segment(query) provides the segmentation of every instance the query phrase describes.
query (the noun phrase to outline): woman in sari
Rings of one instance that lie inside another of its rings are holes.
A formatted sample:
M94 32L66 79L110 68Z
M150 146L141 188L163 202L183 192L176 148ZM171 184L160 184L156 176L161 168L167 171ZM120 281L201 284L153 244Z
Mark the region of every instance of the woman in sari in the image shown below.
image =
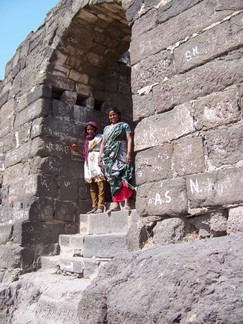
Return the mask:
M114 205L108 212L120 210L120 202L124 202L124 208L130 211L129 199L133 197L135 191L131 183L133 173L133 169L131 162L132 139L130 126L126 123L120 121L121 117L120 112L115 108L111 108L109 111L109 115L110 125L106 126L104 129L102 142L100 148L99 163L104 167L106 176L110 186L112 198Z

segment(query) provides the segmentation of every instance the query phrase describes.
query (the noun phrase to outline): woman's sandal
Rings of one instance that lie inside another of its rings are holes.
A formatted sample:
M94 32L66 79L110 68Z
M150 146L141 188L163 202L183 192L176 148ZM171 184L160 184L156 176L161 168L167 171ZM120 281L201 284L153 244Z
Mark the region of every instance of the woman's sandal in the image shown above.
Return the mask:
M122 209L119 207L114 207L112 208L107 210L107 213L110 213L114 211L119 211Z

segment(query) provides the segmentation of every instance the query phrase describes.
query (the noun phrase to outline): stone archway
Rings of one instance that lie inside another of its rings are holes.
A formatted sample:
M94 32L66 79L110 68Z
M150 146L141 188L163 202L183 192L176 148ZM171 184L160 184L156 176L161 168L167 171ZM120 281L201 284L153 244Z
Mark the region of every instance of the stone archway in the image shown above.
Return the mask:
M124 10L119 1L109 2L101 1L97 4L91 2L76 0L71 7L68 1L60 3L50 12L42 26L34 33L30 34L18 49L15 56L6 69L6 77L2 85L2 102L1 114L8 113L7 123L1 123L6 134L2 132L4 155L2 178L1 235L3 267L18 267L33 269L40 253L53 253L60 233L77 233L77 216L89 208L87 189L83 183L82 164L80 157L71 153L67 145L72 141L82 146L83 129L84 123L91 119L97 121L102 129L106 123L106 108L112 104L117 106L126 120L132 120L132 104L130 86L130 67L121 60L122 55L129 50L130 36L130 28L126 19ZM10 138L12 142L6 146Z

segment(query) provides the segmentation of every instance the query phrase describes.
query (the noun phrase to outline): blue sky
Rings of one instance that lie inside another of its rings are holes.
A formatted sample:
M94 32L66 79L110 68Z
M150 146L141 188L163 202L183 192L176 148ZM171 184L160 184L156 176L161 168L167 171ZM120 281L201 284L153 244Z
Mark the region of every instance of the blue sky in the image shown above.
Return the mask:
M60 0L0 0L0 79L3 80L5 71L5 66L9 60L13 57L19 44L24 40L31 31L34 31L41 25L45 18L48 11L56 5Z

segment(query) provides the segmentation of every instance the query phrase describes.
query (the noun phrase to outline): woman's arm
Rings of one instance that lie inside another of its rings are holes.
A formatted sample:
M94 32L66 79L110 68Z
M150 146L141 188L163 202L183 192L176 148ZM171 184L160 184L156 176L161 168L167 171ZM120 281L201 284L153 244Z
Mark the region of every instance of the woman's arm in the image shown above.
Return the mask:
M67 146L71 147L69 148L71 149L76 152L77 152L82 155L83 158L83 153L81 149L75 144L71 144Z
M126 163L129 164L131 163L131 159L132 147L132 137L131 133L126 133L127 143L127 152L126 159Z

